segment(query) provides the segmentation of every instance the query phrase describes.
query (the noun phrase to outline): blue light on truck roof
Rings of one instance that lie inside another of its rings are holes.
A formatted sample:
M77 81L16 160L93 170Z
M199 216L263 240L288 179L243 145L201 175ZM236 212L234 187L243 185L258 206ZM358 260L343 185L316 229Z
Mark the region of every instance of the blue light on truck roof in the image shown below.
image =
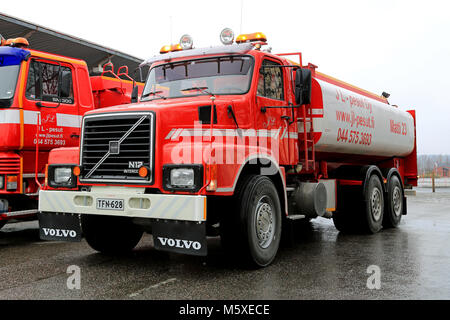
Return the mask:
M18 48L8 47L0 47L0 67L5 66L13 65L17 65L21 63L22 61L27 60L28 60L31 54L30 51Z

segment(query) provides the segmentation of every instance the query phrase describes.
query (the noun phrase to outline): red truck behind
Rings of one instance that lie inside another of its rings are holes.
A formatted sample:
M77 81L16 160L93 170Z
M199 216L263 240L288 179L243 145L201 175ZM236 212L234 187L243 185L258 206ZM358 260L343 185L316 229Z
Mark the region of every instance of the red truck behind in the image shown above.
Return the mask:
M81 117L85 112L108 106L129 103L133 84L127 73L127 67L119 68L119 76L114 74L112 65L106 68L101 76L90 77L86 63L81 60L29 49L27 39L21 38L4 40L1 36L0 55L0 126L1 130L0 141L0 228L10 219L27 219L36 216L37 212L39 185L44 183L45 170L50 150L59 147L79 147ZM128 76L129 80L121 79Z

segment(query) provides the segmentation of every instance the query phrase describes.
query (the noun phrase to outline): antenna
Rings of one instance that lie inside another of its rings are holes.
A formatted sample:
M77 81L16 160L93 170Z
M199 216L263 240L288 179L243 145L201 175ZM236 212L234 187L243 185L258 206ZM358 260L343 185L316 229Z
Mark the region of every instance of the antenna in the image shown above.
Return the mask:
M173 30L172 16L169 17L170 21L170 43L173 44L172 39L172 30L173 32L172 28Z
M240 32L238 33L242 34L242 29L243 13L243 0L241 0L241 8L240 23Z

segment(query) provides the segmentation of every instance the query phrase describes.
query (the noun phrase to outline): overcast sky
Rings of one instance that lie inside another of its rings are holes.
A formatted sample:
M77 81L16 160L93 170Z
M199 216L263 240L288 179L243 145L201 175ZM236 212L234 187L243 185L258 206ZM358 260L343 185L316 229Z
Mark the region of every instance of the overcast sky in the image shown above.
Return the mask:
M430 154L450 154L450 1L380 0L338 0L291 1L243 0L242 31L241 28L241 0L205 1L186 0L146 1L84 0L72 1L29 0L25 1L1 1L0 12L91 41L144 59L156 55L164 44L177 43L182 34L189 33L194 39L194 47L200 47L220 44L219 33L225 27L230 27L237 33L265 32L274 53L302 51L304 63L311 62L318 66L319 71L378 94L385 91L391 94L389 101L405 110L417 109L417 125L418 152Z

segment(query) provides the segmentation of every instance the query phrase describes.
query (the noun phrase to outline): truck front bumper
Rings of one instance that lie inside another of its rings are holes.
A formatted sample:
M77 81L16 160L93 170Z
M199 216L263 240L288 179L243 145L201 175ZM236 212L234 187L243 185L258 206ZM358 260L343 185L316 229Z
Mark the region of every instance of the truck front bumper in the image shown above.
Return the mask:
M73 191L41 190L39 193L39 212L59 213L90 214L128 217L139 218L162 219L184 221L202 222L206 221L206 196L190 195L147 194L136 192L142 190L138 188L114 187L99 187L88 191ZM123 200L123 210L118 210L98 209L97 202L98 199Z

